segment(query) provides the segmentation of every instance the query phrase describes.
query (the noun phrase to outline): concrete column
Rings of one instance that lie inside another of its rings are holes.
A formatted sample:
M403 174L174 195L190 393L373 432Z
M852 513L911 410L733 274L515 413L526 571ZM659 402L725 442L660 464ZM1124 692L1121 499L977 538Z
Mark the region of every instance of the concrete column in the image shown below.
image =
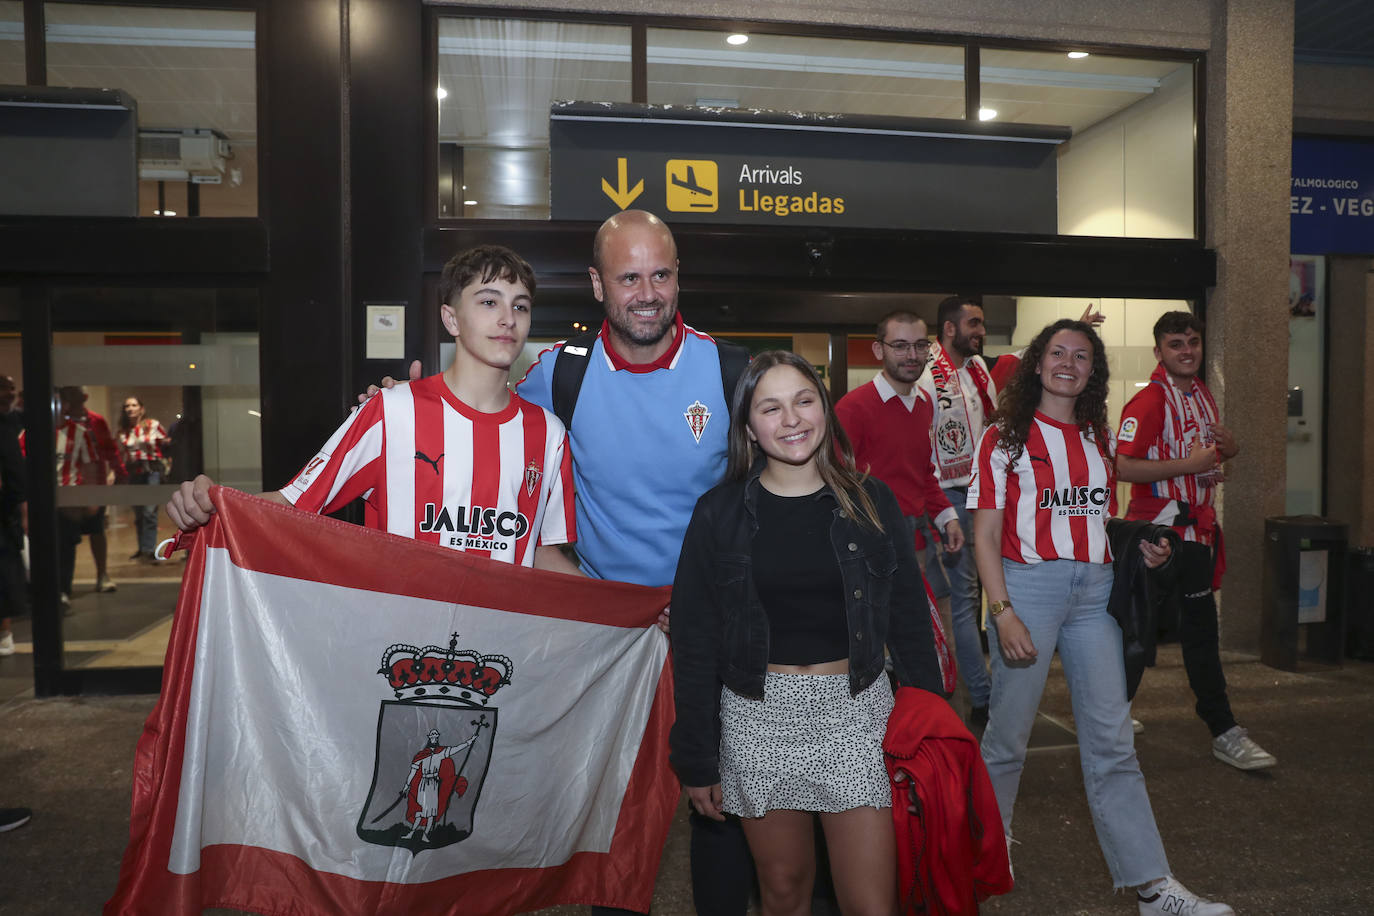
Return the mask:
M1284 513L1286 481L1285 459L1287 348L1287 306L1293 69L1293 5L1291 0L1214 0L1211 50L1207 59L1206 164L1207 188L1207 244L1218 252L1218 282L1208 302L1206 343L1208 379L1218 401L1222 420L1238 437L1242 454L1229 464L1220 502L1228 563L1222 596L1222 643L1228 648L1256 652L1259 642L1264 518Z
M1328 372L1330 382L1325 464L1327 475L1327 516L1349 525L1351 546L1374 546L1374 480L1368 472L1374 459L1374 373L1374 283L1374 263L1367 257L1336 257L1330 259L1326 300L1330 324L1330 342Z

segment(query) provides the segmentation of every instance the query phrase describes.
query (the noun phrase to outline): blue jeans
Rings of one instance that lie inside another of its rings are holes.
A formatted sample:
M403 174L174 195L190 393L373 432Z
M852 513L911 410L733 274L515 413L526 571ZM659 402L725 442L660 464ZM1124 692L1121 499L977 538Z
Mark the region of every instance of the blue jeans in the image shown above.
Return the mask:
M996 624L989 627L993 688L989 722L982 743L982 755L988 769L1007 834L1011 832L1012 815L1029 738L1054 653L1058 649L1071 696L1085 789L1099 843L1116 887L1137 886L1171 874L1135 752L1126 695L1121 630L1106 610L1114 577L1111 565L1062 560L1025 564L1003 559L1007 588L1016 616L1026 625L1038 654L1033 664L1008 665L999 652Z
M979 584L973 547L974 538L972 516L965 506L967 488L947 488L946 493L955 509L965 537L965 544L959 555L957 564L952 567L942 567L933 542L928 536L922 563L937 599L949 595L953 633L949 635L953 641L959 676L967 688L971 705L975 707L985 707L989 705L991 687L982 649L978 623L981 610Z
M158 521L158 505L149 506L133 506L133 513L136 526L138 549L151 556L157 545ZM162 482L161 470L148 470L129 474L129 483L157 485Z

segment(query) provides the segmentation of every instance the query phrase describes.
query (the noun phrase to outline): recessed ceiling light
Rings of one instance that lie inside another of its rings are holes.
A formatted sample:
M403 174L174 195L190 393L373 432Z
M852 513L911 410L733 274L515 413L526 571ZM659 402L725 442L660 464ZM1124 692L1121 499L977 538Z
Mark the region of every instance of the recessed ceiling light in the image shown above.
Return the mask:
M749 40L749 36L742 33L737 33L727 36L726 40L728 44L736 46L746 44Z
M445 99L448 95L447 90L442 87L438 87L436 90L436 95L437 99L441 100Z
M1073 59L1081 59L1089 57L1089 52L1081 51L1072 51L1067 53L1068 58Z
M988 121L996 118L998 114L998 110L991 108L980 108L978 111L978 117L980 121Z
M156 210L155 208L154 213L155 215L164 216L176 216L178 212L169 210Z
M474 206L478 204L478 201L474 200L464 200L464 206Z

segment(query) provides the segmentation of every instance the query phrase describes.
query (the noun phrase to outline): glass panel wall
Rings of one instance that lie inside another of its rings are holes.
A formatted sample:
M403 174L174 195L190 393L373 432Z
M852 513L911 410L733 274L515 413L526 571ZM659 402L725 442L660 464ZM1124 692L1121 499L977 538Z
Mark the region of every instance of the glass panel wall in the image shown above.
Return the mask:
M26 81L25 49L23 27L23 4L18 0L0 0L0 85L24 85Z
M1074 135L1058 149L1059 234L1151 238L1194 238L1195 111L1193 65L1190 61L1112 57L1097 54L987 49L980 50L981 118L988 120L1068 126Z
M255 13L248 11L46 3L47 83L53 87L122 89L137 105L138 216L256 216L258 183L256 87Z
M549 214L549 109L555 100L626 102L631 100L630 30L628 26L449 17L439 19L437 102L439 106L440 175L438 216L499 219L547 219Z
M25 547L25 513L21 502L23 467L19 439L22 428L22 356L19 330L20 300L18 288L0 286L0 439L0 501L0 641L13 645L14 653L0 656L0 704L33 688L34 678L32 659L32 626L23 558Z
M184 551L163 562L148 555L152 547L175 532L161 508L177 483L205 472L218 482L258 493L261 489L260 413L256 292L249 290L159 289L105 289L54 290L53 397L58 485L57 504L66 668L161 665L185 557ZM31 399L30 409L47 405Z
M760 34L739 34L732 29L696 30L653 28L647 30L648 102L710 107L946 118L964 117L964 51L962 45L921 45L892 42Z

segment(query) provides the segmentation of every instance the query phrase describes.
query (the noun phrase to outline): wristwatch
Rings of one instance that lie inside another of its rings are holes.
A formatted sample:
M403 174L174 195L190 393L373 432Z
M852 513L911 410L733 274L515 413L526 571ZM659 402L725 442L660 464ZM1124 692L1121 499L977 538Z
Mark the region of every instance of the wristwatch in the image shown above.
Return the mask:
M1001 600L997 601L993 601L988 604L988 608L990 616L995 618L1003 612L1012 608L1012 604L1010 600Z

